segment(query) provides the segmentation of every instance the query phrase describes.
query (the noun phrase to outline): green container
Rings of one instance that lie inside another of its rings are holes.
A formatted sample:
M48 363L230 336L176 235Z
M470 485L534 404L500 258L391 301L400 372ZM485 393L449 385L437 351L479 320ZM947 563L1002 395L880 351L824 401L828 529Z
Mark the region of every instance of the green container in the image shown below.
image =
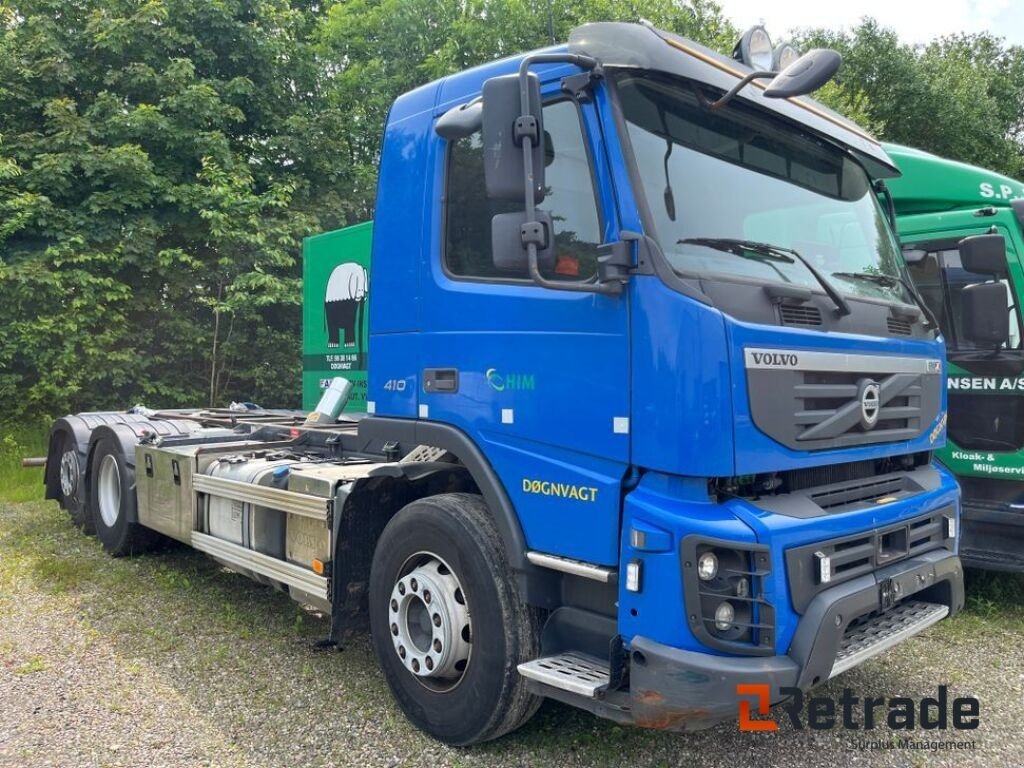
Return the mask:
M312 411L333 377L340 376L352 381L353 391L344 412L365 412L368 335L369 270L372 240L372 221L306 238L303 244L303 409Z

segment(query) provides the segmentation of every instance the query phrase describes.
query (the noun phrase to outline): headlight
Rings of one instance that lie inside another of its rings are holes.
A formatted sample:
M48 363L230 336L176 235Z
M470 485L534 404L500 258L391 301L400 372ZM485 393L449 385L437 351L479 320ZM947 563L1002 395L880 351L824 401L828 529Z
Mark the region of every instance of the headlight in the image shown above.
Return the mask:
M771 573L771 560L768 548L762 545L710 539L692 535L684 538L681 544L684 598L688 624L695 637L706 646L734 654L771 655L775 650L775 619L773 606L765 596L765 588Z
M716 608L714 616L716 629L724 632L728 630L732 627L735 617L735 610L730 602L724 601Z
M707 551L699 557L697 570L699 578L704 581L710 581L718 574L718 560L715 554L711 551Z

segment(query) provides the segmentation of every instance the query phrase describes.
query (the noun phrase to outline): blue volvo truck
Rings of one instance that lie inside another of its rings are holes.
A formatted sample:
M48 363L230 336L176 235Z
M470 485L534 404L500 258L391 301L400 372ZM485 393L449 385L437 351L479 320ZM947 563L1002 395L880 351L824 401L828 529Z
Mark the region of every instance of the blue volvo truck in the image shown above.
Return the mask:
M493 739L523 724L546 696L623 723L679 730L702 728L737 717L737 685L766 684L775 703L793 689L809 689L961 610L965 597L957 546L959 494L954 478L931 458L945 439L944 347L936 325L912 289L878 190L897 171L875 139L805 96L835 71L837 54L813 50L781 72L760 70L649 26L598 22L575 29L568 43L449 76L401 96L389 111L382 148L370 277L368 413L343 415L344 385L315 413L246 409L133 410L66 415L52 429L45 490L113 555L130 555L174 538L329 615L331 642L367 623L393 697L413 723L442 741L462 745ZM991 321L980 301L971 323Z

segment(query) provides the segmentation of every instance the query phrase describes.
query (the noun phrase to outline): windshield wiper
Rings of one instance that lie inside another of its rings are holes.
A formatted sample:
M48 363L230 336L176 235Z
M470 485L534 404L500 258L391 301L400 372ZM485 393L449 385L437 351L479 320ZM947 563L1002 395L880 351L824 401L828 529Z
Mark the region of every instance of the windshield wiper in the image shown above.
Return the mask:
M835 305L840 316L850 315L852 311L844 296L835 288L827 278L802 255L795 250L756 241L728 238L702 237L678 239L677 244L694 244L745 257L743 250L791 264L794 260L799 261L812 275Z
M930 325L934 328L939 328L938 321L928 306L910 283L902 277L879 273L857 272L833 272L832 276L844 279L857 279L879 285L898 286L902 287L914 300Z

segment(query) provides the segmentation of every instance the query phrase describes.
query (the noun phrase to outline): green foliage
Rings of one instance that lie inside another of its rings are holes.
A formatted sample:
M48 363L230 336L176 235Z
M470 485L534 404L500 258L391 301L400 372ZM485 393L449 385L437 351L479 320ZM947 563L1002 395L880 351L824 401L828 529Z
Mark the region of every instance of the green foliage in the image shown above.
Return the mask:
M1021 142L1024 137L1024 48L1008 45L991 32L944 37L922 47L901 43L895 32L868 18L850 32L815 30L798 42L804 49L817 46L831 47L843 53L844 62L833 86L818 96L832 107L863 124L884 139L908 145L1019 177L1024 176L1024 154Z
M567 0L322 0L0 0L0 317L0 398L7 419L143 403L161 407L243 399L274 406L298 405L300 369L300 237L372 217L381 132L388 108L397 95L430 80L495 58L565 40L573 26L587 21L644 19L726 52L737 36L712 0ZM839 78L820 92L822 100L884 137L1017 175L1024 173L1024 51L988 34L948 37L923 47L909 47L875 22L867 20L851 32L814 31L799 43L832 45L846 57Z
M0 423L0 502L19 502L43 498L43 471L41 467L25 468L20 465L23 458L46 456L48 424L42 419L17 426L5 426Z
M314 151L307 117L319 110L323 77L308 41L316 17L312 9L281 0L198 2L186 0L27 0L0 4L0 228L0 399L16 414L127 406L140 400L163 406L255 398L276 405L296 405L299 389L299 247L302 235L346 222L334 214L343 189L324 190L320 182L327 160ZM269 369L258 341L278 355Z
M329 125L337 140L348 149L355 183L350 192L363 216L371 216L380 134L389 106L398 95L426 82L491 60L565 41L573 27L592 21L650 21L656 25L721 50L730 50L738 34L724 18L717 5L707 0L695 0L685 5L674 0L572 0L563 3L550 0L350 0L331 6L318 31L319 49L324 60L332 62Z

